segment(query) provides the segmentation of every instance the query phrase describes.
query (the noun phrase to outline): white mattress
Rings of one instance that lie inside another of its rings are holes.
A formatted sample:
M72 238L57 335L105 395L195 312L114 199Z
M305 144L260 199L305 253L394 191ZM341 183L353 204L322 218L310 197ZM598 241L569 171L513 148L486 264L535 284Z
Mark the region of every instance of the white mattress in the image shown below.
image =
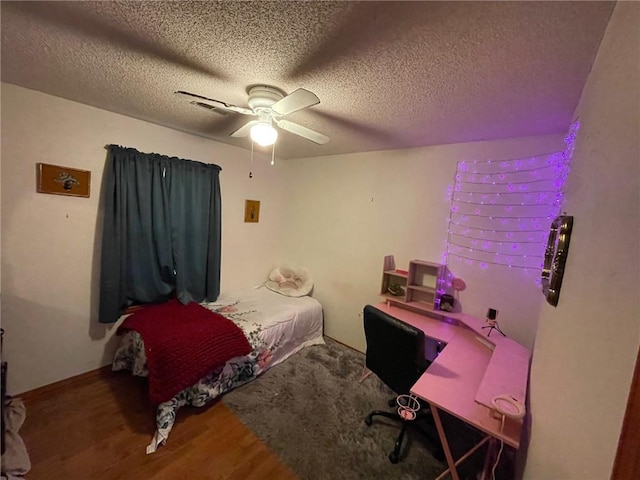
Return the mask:
M309 296L299 297L287 297L263 287L255 289L221 295L217 301L202 305L230 319L240 327L251 341L251 333L256 331L257 326L260 330L260 338L262 343L272 350L273 354L269 367L276 365L306 346L324 343L323 338L323 314L321 304L315 299ZM278 348L274 348L279 341Z

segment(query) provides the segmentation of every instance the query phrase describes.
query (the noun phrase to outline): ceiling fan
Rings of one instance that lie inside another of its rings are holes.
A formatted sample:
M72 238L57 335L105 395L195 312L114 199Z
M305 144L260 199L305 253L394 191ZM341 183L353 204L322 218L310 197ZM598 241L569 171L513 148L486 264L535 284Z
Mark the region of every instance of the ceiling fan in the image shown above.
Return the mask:
M278 133L273 124L282 129L321 145L329 142L329 137L306 127L281 118L294 112L319 104L320 100L315 94L301 87L288 95L275 87L261 85L252 87L248 91L248 108L233 105L186 91L178 91L174 93L196 99L189 103L213 110L220 110L220 113L233 112L258 117L256 120L251 120L230 134L231 137L245 137L249 135L257 143L264 146L275 144Z

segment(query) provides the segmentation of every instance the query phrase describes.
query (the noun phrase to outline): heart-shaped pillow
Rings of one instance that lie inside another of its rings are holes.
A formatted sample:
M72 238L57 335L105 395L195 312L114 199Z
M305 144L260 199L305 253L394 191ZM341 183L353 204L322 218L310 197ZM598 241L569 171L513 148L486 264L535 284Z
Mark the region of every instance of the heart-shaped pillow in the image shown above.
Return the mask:
M269 274L269 280L264 284L268 289L286 296L295 297L301 297L309 294L313 287L313 282L308 272L304 269L295 269L287 267L276 268Z

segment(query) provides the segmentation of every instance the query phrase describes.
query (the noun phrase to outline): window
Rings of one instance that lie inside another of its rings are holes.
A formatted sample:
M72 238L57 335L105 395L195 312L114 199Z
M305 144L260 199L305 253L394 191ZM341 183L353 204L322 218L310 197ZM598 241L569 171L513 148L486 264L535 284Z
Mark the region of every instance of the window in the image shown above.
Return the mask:
M132 148L109 145L104 186L104 216L101 261L100 300L99 322L104 323L116 322L124 309L131 305L159 302L175 296L183 303L191 301L216 300L220 290L221 220L221 205L219 179L220 166L156 154L141 153Z

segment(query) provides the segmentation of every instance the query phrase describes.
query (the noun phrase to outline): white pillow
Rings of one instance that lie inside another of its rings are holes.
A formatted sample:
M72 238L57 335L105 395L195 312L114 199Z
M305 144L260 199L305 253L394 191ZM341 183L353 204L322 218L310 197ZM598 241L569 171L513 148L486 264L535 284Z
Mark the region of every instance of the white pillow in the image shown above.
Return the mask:
M313 282L308 272L303 269L296 269L285 267L275 268L270 274L269 279L265 284L268 289L286 296L293 297L301 297L309 294L313 287Z

